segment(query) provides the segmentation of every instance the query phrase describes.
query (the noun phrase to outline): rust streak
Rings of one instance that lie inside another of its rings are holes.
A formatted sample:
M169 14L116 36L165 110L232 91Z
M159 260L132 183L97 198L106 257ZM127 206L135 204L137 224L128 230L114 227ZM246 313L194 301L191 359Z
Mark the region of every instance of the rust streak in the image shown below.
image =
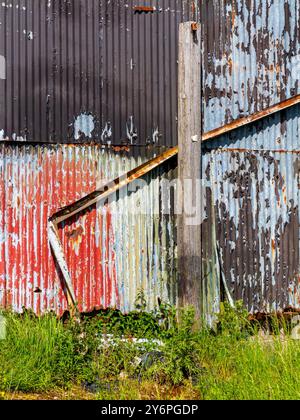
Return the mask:
M193 32L196 32L198 30L199 26L197 23L198 22L194 22L191 24L191 28Z

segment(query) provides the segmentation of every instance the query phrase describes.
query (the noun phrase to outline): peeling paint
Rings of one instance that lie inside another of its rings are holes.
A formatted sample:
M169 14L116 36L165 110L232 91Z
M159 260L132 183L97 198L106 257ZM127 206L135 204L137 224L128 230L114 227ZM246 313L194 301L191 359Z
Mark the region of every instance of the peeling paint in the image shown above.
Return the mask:
M94 118L92 115L86 114L81 114L75 119L74 126L74 134L75 140L76 140L80 139L82 135L83 135L88 138L92 138L92 134L95 128Z
M262 110L300 93L299 73L300 35L298 30L300 19L300 6L298 1L292 0L259 0L255 2L239 0L221 2L217 0L203 2L202 14L203 28L203 72L204 94L204 130L209 131L224 125L234 120Z
M159 126L161 136L157 138L159 146L176 146L177 132L176 124L177 112L177 60L178 26L181 21L195 20L198 11L193 0L156 0L156 13L135 13L134 7L152 7L137 0L116 0L112 1L86 0L11 0L0 4L0 56L6 58L6 79L0 82L0 126L11 141L13 133L29 142L41 143L84 143L91 139L95 142L120 146L127 142L145 147L154 127ZM131 131L131 115L135 125Z
M300 156L299 146L300 108L299 105L268 118L264 122L256 123L250 127L239 129L233 134L223 136L210 144L206 144L203 159L203 169L205 178L209 186L206 223L216 225L216 240L209 252L210 257L214 252L214 246L219 249L221 266L230 292L235 300L243 299L252 313L261 312L282 311L290 307L300 310L300 214L299 210L300 198L298 165ZM213 235L204 228L205 237L209 244L207 235Z

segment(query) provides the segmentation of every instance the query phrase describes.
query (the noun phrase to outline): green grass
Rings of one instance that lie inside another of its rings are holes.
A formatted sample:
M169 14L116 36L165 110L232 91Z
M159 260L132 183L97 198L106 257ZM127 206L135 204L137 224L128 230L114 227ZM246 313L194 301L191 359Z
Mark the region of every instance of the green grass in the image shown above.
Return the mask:
M66 385L67 386L78 376L80 369L84 367L82 357L77 350L73 335L71 331L65 328L61 322L51 315L45 316L41 318L37 318L30 314L19 316L8 313L6 314L7 334L7 339L0 342L0 363L1 367L0 378L0 386L2 390L35 391L45 391L56 386Z
M271 399L300 399L300 343L291 339L286 328L286 334L263 337L247 320L245 312L239 304L235 311L225 305L219 317L218 331L194 331L194 315L191 309L185 309L180 326L176 322L174 309L166 306L151 314L144 313L142 308L126 316L114 311L102 312L92 318L85 318L81 323L69 322L65 325L52 314L39 318L27 312L23 316L5 313L7 324L7 338L0 342L0 398L8 392L42 393L77 388L94 386L96 390L93 399L179 399L183 398L236 400ZM132 337L148 338L147 342L136 342ZM274 331L278 333L282 326L275 323Z
M268 343L256 337L252 340L243 340L236 342L219 337L212 340L208 345L209 357L205 356L206 369L200 377L198 386L202 399L213 400L257 400L300 399L300 344L289 339L282 341L277 337Z

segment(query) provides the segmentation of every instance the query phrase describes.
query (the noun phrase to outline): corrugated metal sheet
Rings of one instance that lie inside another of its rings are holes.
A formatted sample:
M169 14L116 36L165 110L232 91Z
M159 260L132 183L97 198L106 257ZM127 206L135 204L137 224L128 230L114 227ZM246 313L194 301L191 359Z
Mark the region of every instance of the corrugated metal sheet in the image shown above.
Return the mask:
M21 311L23 307L33 309L37 314L52 310L60 314L67 308L65 296L58 271L49 247L47 229L48 218L56 211L93 191L103 183L127 172L152 156L150 151L144 151L139 158L134 158L129 151L110 151L99 146L60 146L0 145L0 306L11 307L16 311ZM134 302L139 290L143 289L150 309L155 305L157 296L174 303L176 299L176 275L174 263L176 259L175 223L172 214L162 216L162 205L171 208L171 202L162 200L160 180L175 176L174 161L144 177L140 190L129 193L124 189L111 203L101 203L61 226L60 233L71 274L80 310L87 311L102 307L116 307L126 311L134 308Z
M300 107L296 106L266 119L222 137L211 144L207 144L203 159L203 174L207 183L207 218L204 231L205 243L209 245L204 251L205 259L210 267L209 278L215 278L215 267L213 262L217 254L222 275L234 300L244 300L251 312L268 312L290 308L300 309L300 216L299 212L300 196L300 152L299 148L300 124ZM215 241L211 227L215 225ZM214 290L212 294L218 296L218 291Z
M227 290L234 300L243 299L250 312L269 312L275 310L284 310L289 307L300 309L299 200L299 145L300 109L298 105L291 108L227 134L203 145L203 177L206 183L206 218L203 224L203 310L211 324L213 313L217 311L221 300L227 298ZM202 3L203 41L204 130L208 131L267 108L299 93L300 33L300 5L298 0L212 0Z
M209 131L230 122L234 119L252 114L300 93L299 73L300 69L300 4L298 0L211 0L201 2L202 8L201 20L203 24L203 50L204 122L204 131Z
M300 92L298 77L300 69L300 6L298 0L214 0L199 2L191 0L113 0L41 0L37 3L33 0L11 0L0 3L0 55L6 58L6 80L0 79L0 138L41 142L83 142L92 141L119 144L125 141L144 145L152 142L170 146L177 144L177 47L179 22L201 18L203 37L203 66L204 130L209 131L233 120L268 107ZM146 5L154 8L152 13L140 13L135 9Z
M198 14L194 1L158 0L148 2L157 8L151 13L137 13L133 6L145 6L144 1L40 0L37 6L34 0L13 0L0 3L0 54L6 58L6 80L0 80L0 139L45 142L157 143L167 145L176 144L177 58L177 23ZM203 225L203 266L202 307L211 322L224 293L223 281L234 299L243 299L251 312L283 310L289 306L300 309L299 228L299 105L206 144L203 155L203 176L206 181L206 219ZM66 307L66 301L50 251L46 232L48 217L60 208L93 191L105 177L109 181L147 158L142 148L135 147L132 155L119 149L109 152L98 146L38 146L1 144L0 164L0 303L20 311L23 306L42 312L53 309L60 314ZM153 172L142 189L133 194L121 194L109 205L103 203L62 226L60 234L81 310L88 311L96 307L116 306L125 311L132 309L139 288L145 291L150 308L157 297L176 302L176 227L174 215L163 216L159 178L175 176L175 167L167 167ZM201 3L203 42L204 130L208 131L267 107L299 93L300 7L298 0L211 0ZM136 199L140 207L152 210L146 215L120 214L121 210L134 208Z
M170 146L177 144L177 50L179 22L194 19L197 13L196 2L191 0L113 0L10 0L0 2L0 55L6 58L6 80L0 79L0 139L19 140L23 141L65 143L94 141L104 143L120 144L126 142L137 144L157 143ZM145 5L154 7L153 13L139 13L136 7Z

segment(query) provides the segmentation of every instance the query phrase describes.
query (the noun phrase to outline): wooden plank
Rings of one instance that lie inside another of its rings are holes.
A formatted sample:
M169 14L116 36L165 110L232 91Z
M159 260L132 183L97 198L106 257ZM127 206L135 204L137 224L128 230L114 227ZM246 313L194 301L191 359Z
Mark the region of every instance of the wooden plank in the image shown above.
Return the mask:
M201 220L198 214L193 213L192 208L196 205L201 210L201 197L197 197L196 191L197 183L200 183L201 171L201 66L201 28L191 22L180 24L179 43L179 94L178 117L178 136L179 140L178 153L179 181L178 193L181 213L178 218L178 264L179 286L179 304L181 308L188 306L194 306L198 321L201 315Z

